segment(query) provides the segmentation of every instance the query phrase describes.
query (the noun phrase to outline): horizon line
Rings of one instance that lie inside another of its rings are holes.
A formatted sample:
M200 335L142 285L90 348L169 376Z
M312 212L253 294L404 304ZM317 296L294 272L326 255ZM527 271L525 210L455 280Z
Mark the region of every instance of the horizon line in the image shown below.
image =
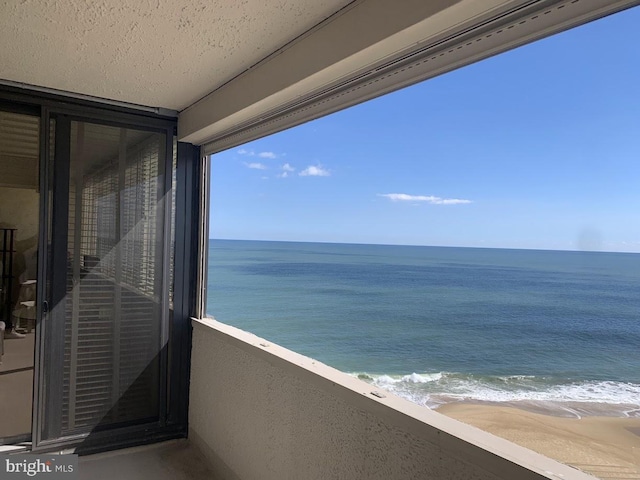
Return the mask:
M399 246L414 247L437 248L460 248L479 249L502 250L546 251L551 252L597 253L634 254L640 254L640 251L620 251L598 250L567 249L547 248L502 247L480 246L441 245L435 245L392 243L373 243L351 242L326 241L314 240L283 240L261 239L220 238L209 237L208 240L237 241L263 242L284 243L302 243L319 244L342 245L380 246Z

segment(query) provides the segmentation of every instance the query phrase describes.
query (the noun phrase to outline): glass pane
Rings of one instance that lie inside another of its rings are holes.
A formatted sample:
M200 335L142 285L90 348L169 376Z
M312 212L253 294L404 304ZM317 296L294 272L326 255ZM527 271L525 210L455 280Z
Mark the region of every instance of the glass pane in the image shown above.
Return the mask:
M161 134L80 122L71 122L70 163L66 285L67 293L64 302L64 351L61 435L90 431L108 426L153 420L159 417L159 387L163 291L164 179L165 136Z
M0 111L0 429L0 444L18 442L29 438L31 430L35 324L36 320L37 253L39 229L39 117Z

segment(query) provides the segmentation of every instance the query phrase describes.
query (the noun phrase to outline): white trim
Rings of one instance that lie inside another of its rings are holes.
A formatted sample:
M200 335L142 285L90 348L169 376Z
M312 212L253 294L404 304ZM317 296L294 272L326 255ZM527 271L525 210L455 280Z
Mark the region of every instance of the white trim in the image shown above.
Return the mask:
M457 32L428 44L424 42L413 45L409 51L405 49L392 58L386 58L384 63L372 66L366 71L356 71L336 84L281 99L280 103L264 111L257 108L248 108L229 117L227 122L221 121L215 133L205 129L210 136L201 139L193 132L187 140L204 145L203 150L205 154L212 154L320 117L398 89L442 74L480 60L639 4L639 0L535 0L526 2L512 1L510 10L500 9L494 12L494 18L476 18L474 26L461 25Z
M0 445L0 454L9 454L13 453L24 452L29 450L26 446L4 445Z

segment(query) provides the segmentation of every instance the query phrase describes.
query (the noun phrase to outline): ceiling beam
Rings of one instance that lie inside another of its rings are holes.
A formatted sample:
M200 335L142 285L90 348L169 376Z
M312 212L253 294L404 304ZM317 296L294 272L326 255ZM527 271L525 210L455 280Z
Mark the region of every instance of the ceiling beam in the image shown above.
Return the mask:
M214 153L304 122L454 69L507 50L640 3L636 0L513 0L406 1L391 3L384 0L364 0L352 4L296 41L180 113L178 124L178 135L181 140L205 145L204 153Z
M282 103L350 75L368 65L395 53L409 42L418 41L425 36L424 32L413 32L413 39L405 33L428 19L441 15L463 0L404 0L400 2L390 2L386 0L360 0L352 3L313 29L181 112L179 119L179 138L184 141L199 144L249 117L258 116ZM443 27L434 21L429 30L429 34L436 34ZM486 0L486 5L505 4L507 0ZM486 10L485 2L475 2L479 7L474 10ZM447 21L455 22L459 12ZM393 38L405 32L404 38Z

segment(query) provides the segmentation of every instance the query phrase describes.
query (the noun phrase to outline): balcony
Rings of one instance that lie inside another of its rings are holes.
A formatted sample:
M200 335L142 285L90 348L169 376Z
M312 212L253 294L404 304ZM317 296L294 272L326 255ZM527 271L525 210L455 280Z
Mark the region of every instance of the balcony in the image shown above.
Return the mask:
M253 335L210 319L194 320L189 416L189 440L206 458L217 478L237 479L394 478L449 479L585 479L593 477L507 441L385 392L376 390L370 385L318 362L268 342Z
M190 404L189 439L172 441L80 457L79 472L82 479L211 479L354 478L381 478L555 479L579 480L593 477L512 443L390 394L325 365L235 328L210 319L194 320ZM29 337L22 341L9 341L4 370L19 359L20 348L30 342ZM28 424L17 409L11 420L18 423L18 430ZM614 472L604 478L639 478L634 475L612 476ZM25 394L31 394L29 389L15 387Z
M29 432L31 428L31 419L32 415L31 408L33 384L34 358L34 345L35 335L33 330L23 338L14 340L3 340L4 353L0 351L0 404L5 412L10 412L10 415L3 415L0 421L2 435L9 437L18 436ZM0 331L1 336L5 332Z
M79 478L83 480L110 480L116 478L122 480L152 479L157 480L211 480L215 478L203 455L186 440L175 440L157 444L119 450L79 458Z

